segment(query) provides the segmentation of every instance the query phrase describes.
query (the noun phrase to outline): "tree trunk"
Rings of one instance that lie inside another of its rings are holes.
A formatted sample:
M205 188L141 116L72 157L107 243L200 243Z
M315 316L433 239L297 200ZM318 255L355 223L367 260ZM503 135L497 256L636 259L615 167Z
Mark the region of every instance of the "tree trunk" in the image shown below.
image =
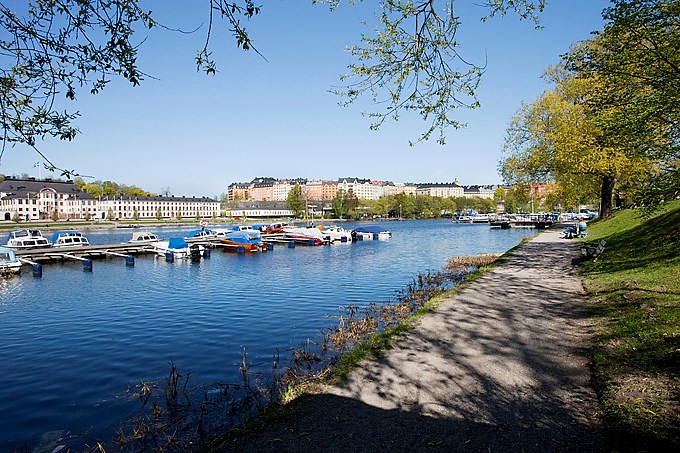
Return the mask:
M614 176L608 175L603 177L602 182L601 193L600 206L599 217L603 220L611 217L612 211L612 204L613 192L615 184L615 180Z

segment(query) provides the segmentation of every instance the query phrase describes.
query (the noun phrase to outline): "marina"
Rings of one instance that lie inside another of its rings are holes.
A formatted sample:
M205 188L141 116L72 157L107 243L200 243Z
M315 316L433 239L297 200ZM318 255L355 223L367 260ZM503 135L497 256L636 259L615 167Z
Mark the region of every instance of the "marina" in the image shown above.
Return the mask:
M133 231L122 229L84 231L92 246L57 253L85 254L105 251L136 256L134 266L126 266L124 258L113 255L94 258L94 272L82 272L82 260L52 258L41 278L32 278L30 266L25 266L19 276L0 279L0 360L3 364L3 385L0 389L0 414L11 414L0 427L0 452L28 446L30 452L47 437L80 437L108 442L115 437L116 429L140 409L139 399L131 396L140 381L163 384L170 360L184 373L191 373L193 383L238 382L245 348L249 371L267 371L278 351L283 364L293 348L318 338L323 329L337 322L338 307L385 302L411 281L418 272L441 268L447 257L505 252L534 231L524 229L494 230L482 225L459 225L442 220L381 223L393 234L389 240L370 240L326 246L289 247L287 242L275 245L273 253L225 253L214 247L211 259L167 261L156 253L136 254L129 242ZM191 227L147 228L160 238L186 236ZM344 229L351 230L363 225L344 222Z
M357 228L351 232L332 225L325 233L322 227L300 227L286 226L282 231L261 235L259 229L236 226L226 231L215 231L208 229L191 230L182 238L171 238L167 240L161 240L158 235L147 231L133 233L132 238L127 242L109 244L91 245L86 237L77 231L61 231L53 233L53 246L44 245L29 247L22 246L12 252L20 263L33 266L33 276L38 277L42 276L42 264L74 260L83 262L83 270L93 271L92 259L123 258L127 266L134 266L136 255L156 254L165 257L167 261L191 257L192 259L209 258L211 249L222 249L238 253L255 252L264 252L273 250L275 243L294 248L296 244L311 246L328 245L334 242L355 242L359 240L386 239L390 237L389 232L377 226ZM42 237L40 231L34 230L36 237Z

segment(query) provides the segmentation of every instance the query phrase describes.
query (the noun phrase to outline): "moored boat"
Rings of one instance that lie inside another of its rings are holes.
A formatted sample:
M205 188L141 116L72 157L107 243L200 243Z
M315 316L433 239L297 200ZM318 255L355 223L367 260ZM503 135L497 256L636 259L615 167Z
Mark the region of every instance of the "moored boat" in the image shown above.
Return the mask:
M331 225L324 227L321 231L323 235L330 237L331 241L348 242L352 241L351 231L345 230L343 227Z
M360 240L370 240L374 239L383 240L387 239L391 237L391 232L379 226L373 226L369 225L356 228L352 231L352 235L353 241Z
M236 251L239 247L243 247L245 251L256 252L262 247L262 237L259 231L255 230L240 230L238 231L233 231L228 233L223 236L218 236L218 240L222 243L231 247L228 247Z
M472 220L472 223L483 223L488 224L490 220L490 218L489 214L478 214L478 213L471 216Z
M318 228L312 227L308 228L287 226L283 228L284 234L284 238L293 240L297 242L304 243L310 245L322 245L329 242L329 241Z
M12 231L9 233L6 246L13 249L18 250L46 247L49 247L53 244L46 238L45 238L39 230L22 229Z
M212 230L206 229L201 229L197 230L193 230L188 233L184 238L187 243L195 242L209 241L216 238L216 232Z
M152 244L153 250L160 256L165 256L167 260L170 256L173 259L182 259L190 257L193 254L200 256L204 249L203 246L196 244L189 245L184 238L171 238L168 240L159 241Z
M135 244L149 244L154 243L160 241L159 237L155 234L147 231L143 232L137 232L133 233L132 238L128 243Z
M262 235L283 235L285 227L290 226L285 222L277 222L279 223L274 223L266 225L254 225L258 228Z
M20 272L22 264L17 258L15 254L14 250L8 247L0 247L0 276L5 276L17 274Z
M58 248L70 247L89 246L90 244L87 238L83 236L80 232L72 230L65 230L53 233L52 239L53 247Z

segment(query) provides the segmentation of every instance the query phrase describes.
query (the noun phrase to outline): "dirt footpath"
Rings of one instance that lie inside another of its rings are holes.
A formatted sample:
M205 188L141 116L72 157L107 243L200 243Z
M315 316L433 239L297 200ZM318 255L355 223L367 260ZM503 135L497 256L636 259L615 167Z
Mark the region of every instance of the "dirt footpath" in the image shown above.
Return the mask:
M559 231L548 231L541 234L515 252L508 262L489 273L456 296L444 301L433 314L427 316L379 360L365 363L351 374L346 382L318 394L303 396L292 405L291 414L260 429L230 440L224 446L224 451L447 451L568 451L583 452L604 450L604 436L599 419L599 407L591 385L588 365L589 325L582 303L583 289L571 259L579 255L578 243L559 238Z

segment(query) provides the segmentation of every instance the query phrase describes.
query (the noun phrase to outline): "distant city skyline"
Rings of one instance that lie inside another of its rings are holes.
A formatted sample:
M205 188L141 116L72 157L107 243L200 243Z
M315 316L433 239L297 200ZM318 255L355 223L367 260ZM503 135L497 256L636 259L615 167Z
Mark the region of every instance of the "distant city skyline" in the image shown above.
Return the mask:
M335 175L371 175L372 179L398 181L458 181L462 185L502 183L497 170L506 124L522 102L530 102L547 87L539 76L577 41L588 39L592 31L602 29L601 10L610 3L603 0L573 0L569 2L549 2L541 18L542 29L534 30L533 24L511 14L482 23L483 8L464 2L456 2L456 11L463 23L457 35L465 58L487 66L479 93L481 109L454 111L454 117L469 126L464 129L447 131L447 145L441 146L432 141L409 147L407 141L417 139L426 126L419 117L406 114L397 122L388 122L377 132L367 130L371 119L361 117L361 111L372 107L367 101L344 109L337 106L338 99L329 92L350 61L343 47L356 43L361 33L368 32L360 20L370 18L374 4L343 5L335 12L303 2L273 2L263 5L262 14L246 24L264 58L237 49L228 34L216 34L214 50L219 72L214 78L195 71L195 51L203 46L203 33L185 35L165 30L153 30L140 48L140 68L152 76L134 88L114 79L97 97L82 92L73 106L83 114L76 124L82 132L71 143L51 139L37 145L56 165L98 179L139 186L157 194L165 186L174 194L220 195L232 181L248 181L263 173L280 179L292 174L309 179L333 179ZM195 29L205 22L207 11L188 1L173 2L145 1L164 24L186 30ZM7 175L60 176L34 166L43 160L27 146L6 147L0 163L0 172Z

